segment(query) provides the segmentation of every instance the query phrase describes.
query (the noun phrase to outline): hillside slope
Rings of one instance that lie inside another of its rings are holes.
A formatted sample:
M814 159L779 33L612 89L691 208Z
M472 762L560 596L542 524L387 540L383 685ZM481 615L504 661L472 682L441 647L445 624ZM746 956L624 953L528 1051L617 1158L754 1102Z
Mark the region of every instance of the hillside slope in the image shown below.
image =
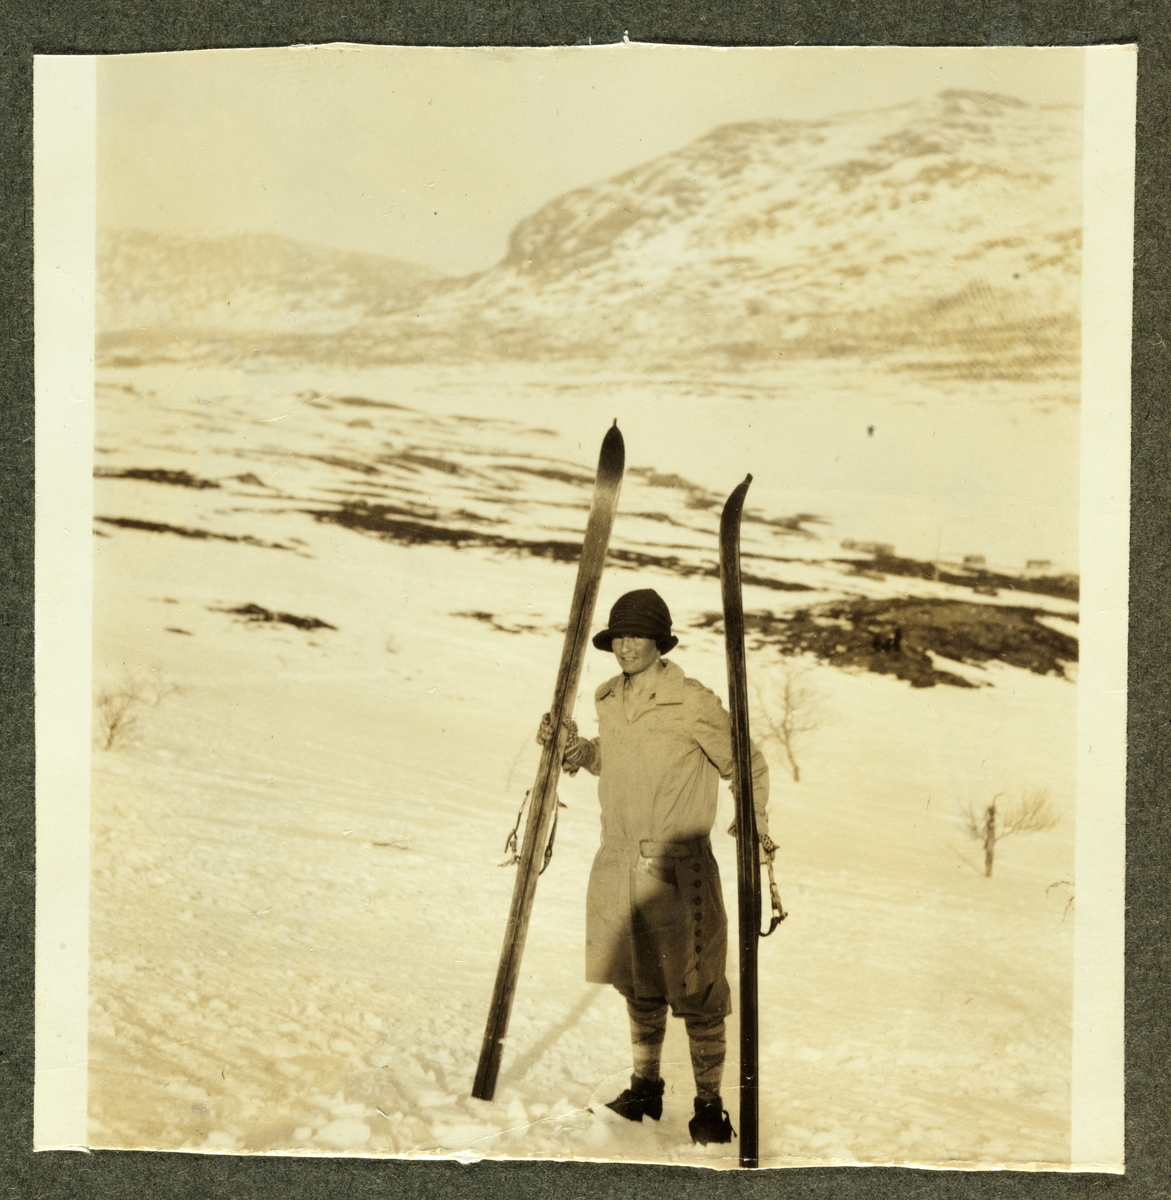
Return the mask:
M560 196L517 224L502 262L484 273L459 279L423 279L421 270L387 260L300 248L293 254L269 237L215 243L211 270L202 243L152 258L131 238L103 257L103 330L137 328L134 337L106 336L105 348L134 346L139 359L159 357L145 332L154 322L191 335L183 355L294 357L361 364L426 361L571 359L635 369L785 365L797 360L847 358L936 378L1072 381L1078 368L1080 261L1080 112L1070 107L1031 105L1006 96L950 91L928 100L812 121L767 120L722 126L682 148L613 178Z
M516 226L507 256L495 269L391 322L400 355L405 343L440 354L478 352L531 358L554 355L662 365L695 358L774 363L793 358L868 354L898 366L978 376L1069 370L1076 364L1080 262L1079 121L1071 109L1027 105L1010 98L948 92L931 101L813 121L765 121L724 126L681 149L608 181L561 196Z
M140 349L156 345L174 352L174 342L200 343L227 335L270 336L330 333L351 328L396 308L421 285L441 278L428 267L380 256L339 251L269 234L244 234L214 238L177 237L137 230L104 230L99 234L97 269L97 322L103 346L109 351L130 343Z

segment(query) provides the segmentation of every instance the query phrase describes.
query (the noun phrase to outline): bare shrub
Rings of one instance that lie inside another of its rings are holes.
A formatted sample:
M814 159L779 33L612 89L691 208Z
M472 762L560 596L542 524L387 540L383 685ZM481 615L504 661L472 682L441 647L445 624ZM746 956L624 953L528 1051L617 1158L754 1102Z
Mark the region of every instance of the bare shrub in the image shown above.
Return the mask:
M101 689L96 699L96 727L99 745L105 750L113 750L125 744L139 728L142 710L148 706L153 707L180 690L178 686L167 679L161 669L154 667L126 673L120 682Z
M803 735L820 728L821 716L819 709L820 694L812 680L808 668L790 660L783 660L777 671L780 683L775 702L771 708L764 698L759 685L754 685L760 711L764 719L766 730L765 737L775 741L782 749L794 782L800 782L800 768L797 758L797 746Z
M1059 822L1059 815L1051 804L1048 788L1028 787L1017 799L1006 802L998 808L998 802L1003 799L1005 793L998 793L982 813L978 813L969 805L964 814L965 827L970 837L982 843L984 852L985 876L990 877L993 871L996 844L1009 835L1041 832L1054 828Z
M139 711L144 702L143 690L140 681L131 676L126 676L121 683L102 689L96 699L98 740L103 750L112 750L124 744L137 729L139 721Z

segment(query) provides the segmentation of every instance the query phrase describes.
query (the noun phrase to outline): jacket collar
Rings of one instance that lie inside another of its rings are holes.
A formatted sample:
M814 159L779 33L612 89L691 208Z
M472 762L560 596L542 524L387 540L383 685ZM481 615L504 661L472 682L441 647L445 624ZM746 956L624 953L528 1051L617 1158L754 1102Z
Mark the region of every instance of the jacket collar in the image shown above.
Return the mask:
M686 677L681 668L668 660L664 659L660 671L660 677L656 684L655 701L657 706L682 703ZM619 674L600 686L595 693L596 702L600 702L612 695L620 697L625 675Z

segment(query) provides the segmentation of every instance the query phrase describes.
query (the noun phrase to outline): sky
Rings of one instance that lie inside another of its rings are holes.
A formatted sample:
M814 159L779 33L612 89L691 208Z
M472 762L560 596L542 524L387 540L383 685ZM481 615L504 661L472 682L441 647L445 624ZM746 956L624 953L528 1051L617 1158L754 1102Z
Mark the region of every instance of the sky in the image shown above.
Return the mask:
M728 50L620 44L601 47L522 49L397 48L348 46L228 50L103 57L98 64L98 225L109 229L137 228L189 237L262 232L425 264L443 273L462 274L487 269L504 255L511 227L550 199L672 151L723 123L761 119L811 119L849 110L901 104L949 88L1005 93L1033 103L1082 103L1083 51L1079 48L740 48Z

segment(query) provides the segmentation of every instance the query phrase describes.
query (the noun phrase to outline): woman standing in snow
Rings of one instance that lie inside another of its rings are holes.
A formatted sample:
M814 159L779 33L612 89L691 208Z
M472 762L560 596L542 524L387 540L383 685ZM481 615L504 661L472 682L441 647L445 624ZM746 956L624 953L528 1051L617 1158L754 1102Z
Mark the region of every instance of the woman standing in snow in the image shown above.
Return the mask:
M712 692L662 657L677 645L667 605L653 589L641 589L623 595L612 608L608 627L593 638L594 647L614 653L622 672L596 690L599 737L579 741L571 721L564 762L570 774L582 768L600 777L601 844L591 871L587 896L587 981L613 984L626 1000L631 1025L634 1071L630 1087L607 1106L629 1120L660 1119L664 1087L659 1068L668 1008L686 1023L697 1092L689 1130L695 1143L729 1142L734 1132L719 1093L725 1056L725 1016L732 1010L726 977L727 925L718 869L710 844L720 778L731 779L733 761L729 715ZM767 832L768 768L760 751L753 745L751 774L761 847L773 848ZM544 743L553 733L547 715L538 738Z

